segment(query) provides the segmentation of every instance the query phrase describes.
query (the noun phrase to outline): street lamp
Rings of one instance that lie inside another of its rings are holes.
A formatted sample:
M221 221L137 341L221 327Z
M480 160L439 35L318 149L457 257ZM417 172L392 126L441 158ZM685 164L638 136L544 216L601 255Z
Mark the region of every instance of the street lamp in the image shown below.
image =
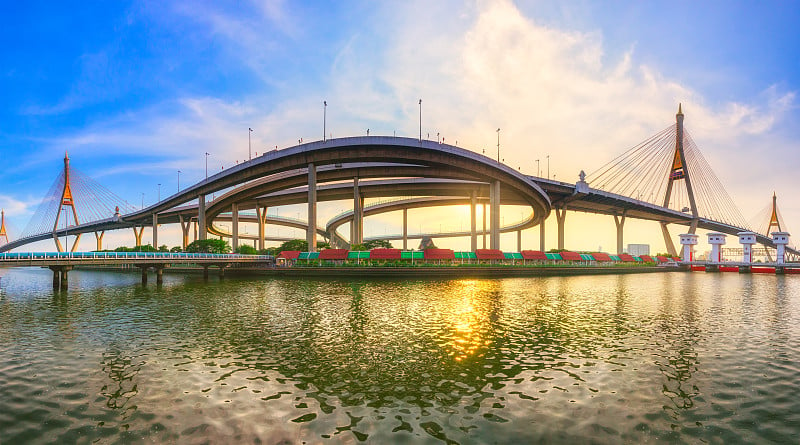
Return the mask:
M253 129L251 128L247 128L249 129L248 136L248 146L249 160L252 160L251 141L251 136L250 136L253 131Z
M422 101L423 100L419 99L419 139L421 143L422 128L421 127L421 107Z
M547 162L547 179L549 180L550 175L549 174L549 162L550 156L548 155L546 156Z
M181 171L179 170L177 170L177 187L179 193L180 191L180 175Z
M327 101L323 101L324 108L323 121L323 142L327 141L326 140L326 115L327 105Z
M498 128L497 131L497 161L500 162L500 128Z
M537 177L540 177L540 167L539 169L540 164L540 160L538 159L535 160L535 161L537 165Z
M205 178L207 181L208 177L208 159L209 153L207 152L205 152Z

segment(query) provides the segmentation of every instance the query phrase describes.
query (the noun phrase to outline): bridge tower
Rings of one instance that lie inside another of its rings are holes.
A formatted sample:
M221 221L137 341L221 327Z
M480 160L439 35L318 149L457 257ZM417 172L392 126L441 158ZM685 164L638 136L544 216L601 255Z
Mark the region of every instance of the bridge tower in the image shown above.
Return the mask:
M777 207L777 201L776 194L777 193L773 192L772 204L771 215L765 232L764 233L768 234L772 234L772 230L774 227L776 232L783 232L780 220L778 216Z
M53 236L58 252L63 252L64 249L57 235L58 226L61 216L62 209L68 207L72 210L72 214L74 218L75 226L80 224L75 204L70 182L70 170L68 153L65 152L64 165L64 184L59 205L57 209L56 216L53 228ZM77 250L81 234L78 233L71 249L72 253Z
M0 211L0 244L7 244L10 242L7 233L4 216L4 209Z
M663 203L663 207L668 208L672 195L674 182L683 180L685 183L690 205L689 210L693 218L688 233L695 235L698 223L698 211L692 186L690 174L687 166L684 148L684 117L681 104L679 104L679 109L676 115L676 142L672 165L670 169L665 195ZM667 228L667 223L661 223L662 232L667 249L672 256L676 256L677 253Z

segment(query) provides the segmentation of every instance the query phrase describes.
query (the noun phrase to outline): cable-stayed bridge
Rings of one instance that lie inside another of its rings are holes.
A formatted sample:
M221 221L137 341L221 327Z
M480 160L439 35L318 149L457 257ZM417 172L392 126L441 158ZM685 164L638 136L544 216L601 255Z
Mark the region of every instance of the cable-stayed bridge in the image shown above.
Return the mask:
M364 216L402 210L402 233L375 238L402 240L405 249L409 238L455 236L469 236L472 250L478 248L479 237L492 248L498 248L501 232L516 232L520 251L522 230L540 226L540 249L544 251L544 221L555 212L558 234L558 249L566 248L565 221L567 211L587 212L612 216L617 224L617 251L622 252L624 224L628 218L658 221L669 253L677 254L668 225L686 225L690 234L699 228L734 235L751 230L683 125L684 115L679 107L676 123L637 145L590 174L582 173L575 184L526 175L490 158L462 148L422 139L387 136L352 137L318 141L269 152L216 174L146 208L136 209L91 179L70 168L69 159L21 237L0 246L2 252L37 241L53 239L59 252L64 249L58 237L94 233L100 251L105 230L133 229L136 245L141 245L145 228L151 229L153 246L158 246L158 225L180 223L185 247L193 231L195 239L205 239L209 234L229 238L235 249L242 240L253 240L262 249L266 240L283 240L265 233L267 223L305 229L310 251L316 249L317 239L321 237L336 245L359 244L370 238L364 238ZM470 206L469 229L409 235L407 220L408 209L462 204ZM352 200L352 210L341 213L326 224L317 223L318 202ZM307 220L266 216L269 208L292 204L307 204ZM503 205L528 206L529 215L508 225L500 225ZM771 225L756 235L760 245L774 247L769 230L786 231L784 226ZM256 234L239 234L241 223L257 224ZM350 226L350 234L340 234L337 229L346 223ZM477 207L484 206L483 221L477 221ZM366 206L365 199L381 199L385 201ZM799 254L796 249L787 249L791 255ZM78 249L76 238L71 250Z

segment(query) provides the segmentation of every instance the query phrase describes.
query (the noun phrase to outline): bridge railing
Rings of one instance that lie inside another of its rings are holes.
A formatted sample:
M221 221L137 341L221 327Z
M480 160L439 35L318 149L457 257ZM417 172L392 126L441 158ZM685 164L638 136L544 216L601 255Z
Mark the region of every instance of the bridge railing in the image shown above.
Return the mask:
M269 255L218 254L208 253L139 252L21 252L17 253L11 252L0 253L0 261L39 260L76 260L129 259L133 260L152 259L162 261L220 260L233 261L269 261L273 257Z

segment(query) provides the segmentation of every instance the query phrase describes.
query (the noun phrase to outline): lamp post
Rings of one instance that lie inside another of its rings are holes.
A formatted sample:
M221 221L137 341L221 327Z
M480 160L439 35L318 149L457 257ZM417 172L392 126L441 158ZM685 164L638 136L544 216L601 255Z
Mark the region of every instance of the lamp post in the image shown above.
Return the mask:
M181 171L179 170L177 170L177 187L179 193L180 191L180 175Z
M550 175L549 174L549 160L550 156L548 155L546 156L547 162L547 179L549 180Z
M249 160L252 160L251 139L251 134L253 131L253 129L252 128L248 128L248 146Z
M498 128L497 131L497 161L499 164L500 160L500 128Z
M208 159L209 153L207 152L205 152L205 178L207 181L208 177Z
M536 176L539 177L540 177L540 161L541 160L537 159L535 161L537 165L537 172Z
M326 140L326 115L327 105L327 101L323 101L324 108L323 119L323 142L327 141Z
M419 99L419 140L421 141L422 130L421 125L421 107L422 101L423 100Z

